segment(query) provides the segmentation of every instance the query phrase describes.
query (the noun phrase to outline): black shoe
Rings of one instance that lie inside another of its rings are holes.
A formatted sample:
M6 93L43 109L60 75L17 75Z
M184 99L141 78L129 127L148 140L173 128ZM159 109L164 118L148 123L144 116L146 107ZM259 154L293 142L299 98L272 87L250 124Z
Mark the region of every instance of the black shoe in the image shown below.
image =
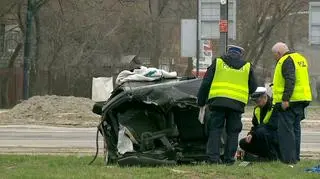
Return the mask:
M280 160L282 163L292 165L298 164L297 163L296 159L295 161L287 161Z

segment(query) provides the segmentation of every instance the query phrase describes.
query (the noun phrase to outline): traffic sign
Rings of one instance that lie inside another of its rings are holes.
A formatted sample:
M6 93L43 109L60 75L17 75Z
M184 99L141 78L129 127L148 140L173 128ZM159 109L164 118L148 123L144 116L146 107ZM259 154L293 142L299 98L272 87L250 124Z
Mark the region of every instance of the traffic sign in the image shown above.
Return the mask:
M228 24L227 20L220 20L219 26L220 32L228 32Z

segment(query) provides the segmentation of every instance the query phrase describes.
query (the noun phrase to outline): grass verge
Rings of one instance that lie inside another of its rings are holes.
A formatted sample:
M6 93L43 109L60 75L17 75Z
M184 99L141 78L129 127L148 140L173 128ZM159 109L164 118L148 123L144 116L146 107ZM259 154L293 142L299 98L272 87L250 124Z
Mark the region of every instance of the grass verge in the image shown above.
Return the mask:
M89 166L86 164L93 158L89 157L65 156L48 156L4 155L0 155L0 178L2 179L20 178L29 179L59 178L63 179L68 178L86 179L91 178L145 178L199 178L230 178L234 179L243 178L262 178L266 179L285 178L300 178L319 178L320 174L308 173L304 171L305 168L309 168L319 164L319 161L313 160L305 160L294 166L293 168L287 165L278 162L266 163L253 163L252 165L245 167L238 166L239 162L232 166L216 165L203 165L181 166L168 167L150 168L138 168L140 167L123 168L116 166L105 166L101 158L98 158L95 163Z

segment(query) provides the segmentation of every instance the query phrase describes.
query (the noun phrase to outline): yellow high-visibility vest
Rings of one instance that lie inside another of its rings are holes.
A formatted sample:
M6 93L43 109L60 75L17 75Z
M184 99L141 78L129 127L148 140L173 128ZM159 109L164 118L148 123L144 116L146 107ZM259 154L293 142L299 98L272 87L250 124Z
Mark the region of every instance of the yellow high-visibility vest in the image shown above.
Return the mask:
M273 111L273 107L272 106L271 110L268 111L265 116L263 120L263 124L267 124L269 121ZM256 107L254 110L254 114L258 121L258 124L260 124L260 120L261 120L260 116L261 112L261 108L260 107Z
M217 58L216 61L216 65L214 77L211 86L208 98L209 99L217 97L223 97L235 100L242 102L246 104L248 103L249 93L249 85L248 85L250 69L251 64L250 63L246 63L243 67L239 69L235 69L228 66L221 58Z
M282 98L284 90L285 82L284 78L282 74L282 66L286 59L290 56L293 60L295 68L295 75L296 77L294 90L292 95L289 101L291 102L300 101L312 101L312 94L309 80L308 67L308 63L307 61L301 54L297 53L293 53L291 54L285 55L281 58L279 60L276 66L273 81L273 104L277 103L282 102Z

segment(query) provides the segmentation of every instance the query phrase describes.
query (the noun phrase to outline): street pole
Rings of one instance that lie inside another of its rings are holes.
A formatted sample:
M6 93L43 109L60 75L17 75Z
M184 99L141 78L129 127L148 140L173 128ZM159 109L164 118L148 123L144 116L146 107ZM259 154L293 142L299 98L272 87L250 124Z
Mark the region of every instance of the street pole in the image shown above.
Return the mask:
M199 39L199 24L200 18L199 20L200 16L199 14L200 12L200 0L197 0L197 29L196 33L197 31L196 36L197 34L196 41L196 76L198 79L199 75L199 61L200 59L199 60L200 56L199 43L200 40Z
M219 51L221 55L225 54L227 50L228 36L228 0L221 0L220 3L220 20L219 24L220 34L220 47ZM221 136L221 140L223 141L223 144L226 144L227 136L225 127L224 130ZM224 153L226 152L223 147L222 144L220 150Z
M219 50L221 55L226 53L228 42L228 0L221 0L220 3L220 20L219 24L220 30L220 48Z
M30 63L30 59L31 41L32 23L32 14L34 2L34 0L28 0L27 10L26 25L25 35L24 50L24 69L23 88L23 96L24 100L27 100L29 97L29 81Z

